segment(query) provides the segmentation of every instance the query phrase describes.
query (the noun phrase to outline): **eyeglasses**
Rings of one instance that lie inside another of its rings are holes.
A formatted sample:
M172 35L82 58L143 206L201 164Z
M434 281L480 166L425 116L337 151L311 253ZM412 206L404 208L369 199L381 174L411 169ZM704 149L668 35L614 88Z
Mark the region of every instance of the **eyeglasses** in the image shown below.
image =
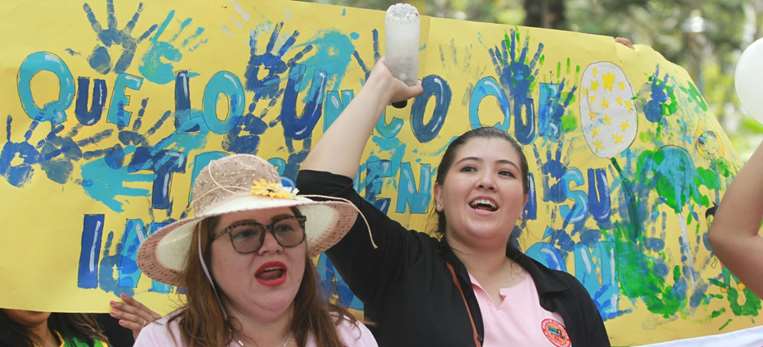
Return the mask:
M219 234L215 236L215 240L225 234L228 234L233 247L235 251L241 254L247 254L256 252L261 248L264 243L266 232L270 232L279 245L285 248L290 248L295 247L302 243L305 239L305 227L306 216L287 216L277 217L268 225L264 225L253 220L245 220L236 222L227 227Z

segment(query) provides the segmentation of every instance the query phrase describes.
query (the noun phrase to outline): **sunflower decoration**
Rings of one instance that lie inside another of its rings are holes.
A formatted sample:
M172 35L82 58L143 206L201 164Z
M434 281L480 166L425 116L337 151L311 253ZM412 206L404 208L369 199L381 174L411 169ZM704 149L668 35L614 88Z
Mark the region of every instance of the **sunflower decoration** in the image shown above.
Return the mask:
M260 179L253 182L251 189L251 194L257 196L274 198L275 199L296 199L296 193L294 189L288 190L280 184L276 182L270 181L264 179Z

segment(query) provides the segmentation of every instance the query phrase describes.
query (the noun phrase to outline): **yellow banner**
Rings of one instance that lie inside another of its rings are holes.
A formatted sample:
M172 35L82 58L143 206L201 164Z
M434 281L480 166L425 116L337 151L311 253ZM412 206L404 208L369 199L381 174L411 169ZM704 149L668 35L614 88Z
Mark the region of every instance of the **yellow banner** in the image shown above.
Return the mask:
M311 147L360 88L369 70L383 52L384 12L297 2L213 0L142 3L132 0L44 1L0 4L0 32L5 42L0 61L0 107L3 129L0 134L1 216L6 225L0 233L0 307L55 311L106 311L114 294L129 293L164 313L178 305L177 290L142 276L134 260L139 243L158 228L182 216L187 206L192 178L208 161L233 152L256 153L276 164L288 184ZM528 156L532 178L530 201L515 235L523 251L547 265L573 274L584 284L598 306L616 346L731 331L758 323L761 301L720 266L708 248L707 231L714 210L738 166L731 145L686 72L646 46L630 49L603 36L423 17L420 73L426 92L403 109L388 108L373 133L355 184L363 196L412 229L432 230L431 192L434 172L442 152L452 138L473 127L495 125L516 137ZM317 261L323 284L343 305L363 309L323 255Z

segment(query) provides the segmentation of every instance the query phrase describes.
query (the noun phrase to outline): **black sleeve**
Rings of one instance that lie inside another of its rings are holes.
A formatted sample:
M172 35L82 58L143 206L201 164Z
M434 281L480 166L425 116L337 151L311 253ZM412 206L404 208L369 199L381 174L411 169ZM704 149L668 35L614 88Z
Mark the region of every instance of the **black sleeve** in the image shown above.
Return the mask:
M300 194L324 195L346 199L353 203L366 218L371 228L371 233L378 249L373 248L366 225L359 215L352 228L344 238L326 253L352 290L366 305L381 298L387 285L399 278L409 263L415 261L421 250L421 242L425 236L413 231L408 230L390 218L364 199L354 190L352 178L327 172L303 170L298 173L297 184Z

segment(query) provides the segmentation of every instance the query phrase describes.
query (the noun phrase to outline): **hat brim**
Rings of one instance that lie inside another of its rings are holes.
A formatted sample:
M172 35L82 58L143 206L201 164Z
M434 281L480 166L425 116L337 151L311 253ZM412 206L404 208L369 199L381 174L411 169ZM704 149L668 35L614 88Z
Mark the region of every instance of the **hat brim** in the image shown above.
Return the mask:
M249 195L245 195L227 200L220 204L206 210L203 214L171 223L159 229L141 244L137 259L138 265L145 274L151 278L171 285L182 286L182 273L192 249L191 244L193 233L198 223L207 218L233 213L295 207L306 217L305 228L308 255L312 257L328 249L342 239L352 226L357 218L357 210L350 203L335 201L314 201L306 198L290 199L266 199Z

